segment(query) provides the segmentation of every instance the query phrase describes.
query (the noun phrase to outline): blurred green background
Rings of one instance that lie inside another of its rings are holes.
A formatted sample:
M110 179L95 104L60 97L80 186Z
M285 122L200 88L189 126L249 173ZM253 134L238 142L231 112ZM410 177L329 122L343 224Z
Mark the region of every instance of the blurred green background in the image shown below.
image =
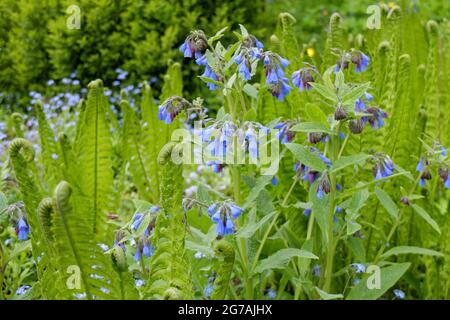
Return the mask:
M252 0L217 1L213 0L89 0L74 1L53 0L0 0L0 102L4 105L27 105L29 91L46 92L47 80L54 79L56 91L63 78L75 72L83 88L91 79L102 78L109 87L117 76L116 67L128 72L126 82L131 83L150 81L157 90L161 82L160 77L166 70L169 60L181 60L181 53L176 50L191 29L202 28L208 36L225 26L236 27L239 22L243 24L264 42L276 31L279 12L289 12L297 19L296 34L301 43L317 43L320 48L330 16L336 10L345 17L345 27L354 33L365 27L367 5L383 3L391 7L394 3L417 10L425 20L432 19L439 20L450 11L450 1L433 0L421 1L378 2L367 0ZM65 11L71 5L78 5L81 15L81 28L71 30L65 25L69 14ZM187 88L191 92L197 91L196 84L187 82ZM186 77L191 76L186 69Z

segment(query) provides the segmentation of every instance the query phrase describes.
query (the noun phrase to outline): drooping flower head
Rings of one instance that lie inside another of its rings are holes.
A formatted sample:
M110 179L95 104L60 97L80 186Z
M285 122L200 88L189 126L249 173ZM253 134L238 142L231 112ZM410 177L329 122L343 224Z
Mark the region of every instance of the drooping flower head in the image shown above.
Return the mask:
M266 73L266 84L278 85L280 81L288 82L288 80L285 76L284 69L289 65L289 61L283 58L277 54L270 51L266 51L263 55L264 62L264 66ZM283 78L286 79L287 80L283 80Z
M171 124L177 115L184 109L189 106L192 106L190 102L183 98L178 96L172 96L164 101L159 107L158 114L158 119L165 122L167 124Z
M442 166L438 168L438 173L441 179L443 180L445 189L446 188L450 188L450 177L449 170L450 172L448 165L442 165Z
M335 109L334 118L334 119L338 121L341 120L345 120L348 116L347 112L344 107L341 103L338 103Z
M207 162L206 165L212 167L213 172L216 173L221 173L223 170L225 166L226 165L218 162L219 161L212 160Z
M30 231L30 229L25 218L22 216L18 218L16 229L16 233L18 237L18 240L23 241L28 239L28 235Z
M328 194L331 192L331 188L329 179L327 173L324 172L320 178L318 182L317 190L317 197L318 199L322 199L324 194Z
M365 122L361 119L356 119L349 121L349 123L348 124L350 132L354 134L359 134L363 131L365 126Z
M351 266L354 270L356 273L365 273L366 269L366 266L364 264L360 263L353 263L352 265L351 263Z
M264 47L263 43L256 38L256 37L252 35L249 35L243 39L242 43L242 47L244 47L250 49L255 48L259 49L263 49Z
M374 176L376 180L377 180L390 176L394 173L394 164L392 160L388 155L380 153L379 153L374 156L375 161L375 165L372 170Z
M316 171L305 165L297 161L294 165L294 170L296 173L297 177L306 182L310 185L314 183L319 177L320 176L320 172ZM317 148L311 147L311 151L317 154L319 157L329 169L331 166L331 161L320 152Z
M295 136L295 132L289 130L292 126L294 123L291 121L286 121L278 123L274 127L274 129L280 130L276 133L276 137L281 141L281 145L292 141Z
M142 255L146 257L150 257L154 254L155 248L152 244L151 242L146 235L141 235L143 236L140 236L136 244L136 250L134 256L134 261L138 262L139 261L140 261Z
M190 33L187 37L184 42L180 47L180 49L183 53L185 58L191 58L195 57L197 59L201 58L203 54L207 47L207 39L203 31L199 30L195 30L190 32Z
M360 72L364 72L367 68L369 64L370 60L370 58L366 55L360 51L356 51L356 50L352 52L352 56L351 60L354 65L355 63L355 72L359 73Z
M363 99L360 98L356 100L355 105L355 111L358 112L364 112L364 111L366 108L366 106L363 100Z
M290 94L289 93L292 89L290 85L288 83L288 78L284 77L282 77L278 79L276 83L273 83L269 84L269 89L270 93L280 101L283 101L286 95Z
M238 53L233 60L238 66L238 71L241 76L244 80L251 80L252 68L253 64L258 60L262 58L262 52L263 44L255 37L250 35L243 40Z
M320 142L327 142L329 138L328 134L327 134L323 132L310 132L309 134L308 132L307 138L308 142L312 144L316 144Z
M244 150L248 151L250 159L255 160L259 157L259 139L262 135L266 135L269 133L269 129L261 124L257 122L247 121L242 124L241 128L239 128L237 132L240 143Z
M398 289L394 289L393 292L395 297L401 300L403 300L405 298L405 294L402 290Z
M120 229L116 232L114 243L114 246L120 246L125 252L126 250L126 248L124 242L122 242L122 240L125 236L124 230Z
M252 66L252 62L249 58L249 55L245 54L245 52L242 52L234 58L234 62L238 65L238 71L241 77L245 80L250 80L251 78Z
M295 71L292 75L292 82L294 86L298 88L302 92L305 90L310 90L312 87L310 83L314 82L313 72L317 72L314 68L310 67L306 67Z
M416 171L420 173L421 174L419 184L421 187L425 187L426 183L426 180L428 180L432 179L432 177L430 169L429 170L430 162L425 154L420 159L416 167Z
M359 73L360 72L364 72L367 68L370 62L370 58L359 50L352 49L348 52L342 52L338 50L339 59L336 64L334 70L336 73L340 70L348 69L351 62L355 65L355 72Z
M230 201L225 201L211 204L207 210L208 214L213 222L216 223L216 231L219 236L222 236L231 234L235 232L234 224L234 220L240 216L243 211L243 209L238 206L234 203Z
M237 129L236 125L231 121L226 120L222 121L215 121L212 125L208 127L203 130L202 137L204 142L208 143L207 150L209 150L214 158L215 157L221 158L226 156L227 152L233 148L233 137Z
M207 66L206 64L204 73L200 76L213 80L214 81L218 81L220 80L218 76L208 64ZM213 82L207 82L206 80L206 84L207 86L211 91L216 89L217 88L217 84Z
M366 116L362 117L362 121L370 123L373 129L377 129L383 126L384 126L384 119L388 117L387 113L380 109L375 107L370 107L364 112L371 114L370 116Z
M307 182L310 184L314 183L318 177L320 172L313 170L307 166L297 161L294 165L294 170L298 178L302 179L302 180Z

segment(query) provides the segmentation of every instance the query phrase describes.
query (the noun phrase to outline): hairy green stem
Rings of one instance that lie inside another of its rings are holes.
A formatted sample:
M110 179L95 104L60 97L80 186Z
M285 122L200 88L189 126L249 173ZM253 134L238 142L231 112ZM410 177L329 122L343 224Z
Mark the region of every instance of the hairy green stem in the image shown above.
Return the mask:
M402 216L403 216L404 212L408 206L404 206L400 211L398 218L395 222L391 228L391 229L386 240L382 245L379 250L374 260L374 264L378 262L386 247L386 245L390 240L399 226L400 226ZM422 174L422 172L420 172L417 177L413 184L413 185L408 193L408 196L412 195L417 186Z

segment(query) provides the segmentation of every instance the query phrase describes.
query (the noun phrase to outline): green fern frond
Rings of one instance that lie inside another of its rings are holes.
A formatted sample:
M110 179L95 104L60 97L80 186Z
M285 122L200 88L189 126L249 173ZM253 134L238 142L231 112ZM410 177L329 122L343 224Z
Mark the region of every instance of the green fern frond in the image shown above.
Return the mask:
M427 24L427 28L429 44L427 63L425 79L426 79L425 86L424 105L427 117L426 126L426 133L438 139L440 138L441 132L440 128L441 116L439 104L438 75L439 77L439 29L438 24L434 21L429 21Z
M186 228L182 206L183 181L182 176L182 167L171 162L170 157L171 152L177 152L175 143L171 143L164 148L158 160L160 164L161 180L160 178L161 209L156 220L156 225L152 237L152 241L156 249L151 261L149 283L146 293L149 297L155 297L159 299L188 299L193 297L193 290L190 275L190 268L189 261L186 256L185 242Z
M13 122L16 138L24 138L24 133L22 128L23 122L23 116L19 113L13 113L11 116L11 118Z
M174 63L169 66L167 73L164 77L164 83L161 92L160 101L164 101L171 96L183 96L183 85L181 69L181 65L178 63Z
M132 174L134 182L138 188L139 194L142 199L145 199L149 197L150 176L145 165L145 159L148 158L146 149L142 143L143 137L137 116L130 106L127 101L121 101L120 105L123 113L122 153L123 160L130 163L130 170ZM149 199L153 202L154 202L154 199Z
M146 151L145 168L150 177L150 191L151 197L155 203L158 198L159 200L159 177L157 161L156 160L161 147L160 143L163 142L161 138L164 131L163 124L157 118L158 109L154 101L151 89L147 82L143 84L143 98L141 106L142 122L142 130L143 136L142 141L145 146Z
M344 50L344 32L342 26L342 17L337 13L333 13L330 18L330 19L326 41L326 46L325 46L323 62L322 67L322 72L328 68L336 63L336 57L332 54L332 49L337 49Z
M60 166L60 153L58 149L58 145L55 141L55 137L48 123L43 110L42 103L38 102L35 106L36 113L38 121L39 134L40 138L40 142L42 153L42 163L44 167L44 178L46 186L49 190L53 190L56 185L62 178Z
M214 282L214 289L210 299L217 300L222 300L226 298L228 289L230 285L230 281L233 269L235 257L235 254L233 246L225 240L223 239L214 244L214 252L217 259L217 270L216 268L217 277Z
M106 215L107 211L116 208L113 190L114 176L112 159L113 154L110 128L106 118L107 103L103 91L103 84L101 80L95 80L88 85L89 91L85 110L80 139L80 152L78 160L80 168L81 182L81 187L83 192L92 203L91 214L88 223L94 232L102 238L106 233Z

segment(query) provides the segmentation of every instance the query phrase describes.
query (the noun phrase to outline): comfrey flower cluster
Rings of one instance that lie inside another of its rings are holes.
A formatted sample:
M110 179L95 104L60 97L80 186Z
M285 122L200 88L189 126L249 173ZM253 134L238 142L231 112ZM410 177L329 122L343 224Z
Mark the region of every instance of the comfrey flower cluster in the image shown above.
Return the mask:
M319 199L322 199L324 195L330 193L331 187L327 172L325 171L321 173L318 171L314 170L307 166L297 161L294 165L294 170L298 178L306 182L310 185L314 183L317 179L319 181L316 192ZM329 169L331 166L331 161L321 153L319 151L317 148L311 147L311 151L317 154L319 157L326 165ZM305 209L304 213L307 217L312 209Z
M384 126L384 119L388 117L387 113L382 110L378 107L372 106L367 107L366 104L369 104L373 100L373 96L370 93L366 92L363 97L358 98L355 102L355 112L363 115L359 118L353 119L349 121L348 126L351 133L356 134L360 134L364 129L367 123L370 124L373 129L377 129ZM342 105L338 104L336 107L334 116L335 120L342 120L347 119L348 115L347 112Z
M238 72L242 79L246 80L250 80L255 69L256 65L261 58L262 54L263 44L255 37L250 35L244 39L240 48L237 55L232 59L238 66Z
M281 144L285 144L290 142L294 139L295 135L296 132L288 130L294 125L294 122L290 121L283 121L285 122L280 122L275 125L274 128L280 130L276 133L276 137L281 141Z
M352 48L349 52L339 52L340 58L335 66L335 70L336 74L340 70L348 69L351 62L355 65L355 72L359 73L364 72L367 68L370 62L370 58L361 51Z
M231 121L216 121L210 126L202 130L201 135L202 141L207 143L207 150L211 152L211 156L216 157L224 157L227 153L227 151L231 150L233 142L233 137L237 129L236 125Z
M313 73L318 73L316 69L312 66L308 64L308 66L304 68L300 69L292 74L292 82L294 86L298 88L302 92L305 90L309 90L312 88L311 83L315 81L314 80Z
M376 181L377 180L393 175L394 171L394 164L392 160L388 155L380 153L378 153L374 156L375 164L375 165L372 170L372 171Z
M185 58L195 58L195 63L206 68L202 76L208 78L214 81L220 81L219 76L214 72L212 67L209 65L205 55L204 54L208 46L207 38L203 31L199 30L193 30L188 36L180 47L180 51L182 51ZM210 90L215 90L217 87L215 83L211 82L207 82L207 85Z
M320 172L316 171L305 165L297 161L294 165L294 170L298 178L306 182L311 185L312 184L320 177ZM320 158L327 166L327 167L331 167L331 161L327 158L321 153L319 152L317 148L311 148L311 151L315 152ZM326 188L327 191L330 188Z
M149 238L151 230L154 228L154 220L149 222L149 224L144 230L143 234L139 235L138 239L136 242L136 250L134 255L134 259L136 262L140 260L142 255L149 257L154 254L154 249ZM137 231L140 227L144 219L145 214L141 213L136 213L133 218L131 225L132 230ZM156 206L152 206L150 210L147 214L153 214L159 212L160 207Z
M213 222L217 224L216 230L218 235L221 236L233 234L235 230L234 225L234 220L240 216L243 211L243 209L238 206L234 203L230 201L221 202L215 203L209 206L207 210L208 214Z
M242 36L237 46L231 46L226 50L223 45L218 45L213 48L203 31L197 30L190 33L180 48L186 58L194 58L197 64L206 67L202 77L210 90L215 90L219 85L227 80L225 76L230 65L229 60L237 66L237 73L242 80L249 81L255 73L259 61L262 60L265 73L266 84L268 89L274 97L281 101L291 92L292 88L290 84L290 79L286 77L285 70L288 66L290 62L278 54L271 51L263 51L264 44L254 36L249 34L241 26ZM293 86L297 87L301 91L312 89L311 83L314 82L314 72L321 76L312 65L305 63L306 67L298 70L293 73L291 77ZM355 51L352 56L355 63L361 71L367 66L368 62L365 55L361 53L359 54ZM207 49L209 44L211 49Z
M180 51L184 52L183 53L185 58L190 58L201 59L203 56L203 54L207 48L207 40L205 35L203 31L199 30L193 30L188 36L180 47Z
M250 158L254 160L259 156L259 139L260 134L265 135L269 134L269 129L261 124L256 122L246 121L238 131L238 139L240 142L241 146L244 150L248 151Z
M136 250L134 254L134 259L136 262L140 261L142 255L150 258L153 254L155 249L149 237L155 225L155 216L147 220L148 225L143 227L143 232L139 232L136 240L130 240L130 244L136 246ZM135 213L129 225L132 234L137 232L140 228L142 230L141 226L145 219L146 215L154 215L160 211L160 206L152 206L147 212L143 213ZM119 229L116 233L114 243L114 247L118 246L119 247L126 251L125 243L126 229Z
M432 180L431 166L436 163L438 167L438 175L442 180L445 188L450 188L450 182L449 167L445 160L447 159L448 153L447 149L439 143L435 142L433 145L432 150L426 153L420 158L419 162L416 167L416 171L421 174L419 183L421 187L426 187L426 180Z
M190 102L183 98L178 96L172 96L164 101L159 107L158 114L158 119L165 122L167 124L171 124L177 115L184 109L188 107L192 106Z
M289 79L285 75L284 69L289 65L289 61L287 59L283 58L277 54L270 51L268 51L263 54L264 60L264 65L266 78L266 82L272 95L281 101L285 99L283 98L293 89L289 84Z

